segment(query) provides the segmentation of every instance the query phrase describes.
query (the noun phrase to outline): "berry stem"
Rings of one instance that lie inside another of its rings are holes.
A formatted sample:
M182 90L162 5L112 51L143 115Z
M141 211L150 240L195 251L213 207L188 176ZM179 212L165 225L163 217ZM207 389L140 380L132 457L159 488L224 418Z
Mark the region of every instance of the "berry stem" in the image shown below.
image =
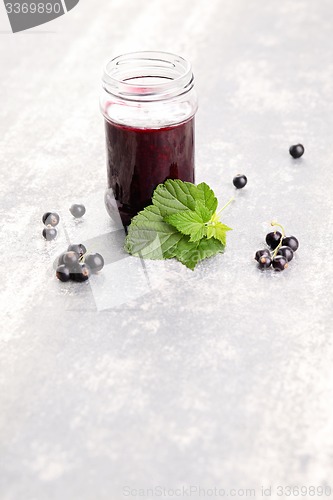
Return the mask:
M274 251L272 257L273 260L277 254L279 250L282 245L282 242L285 236L285 230L283 226L277 222L276 221L272 221L271 224L271 226L276 226L280 228L281 228L282 235L280 239L280 241L278 245Z
M219 216L219 215L231 202L235 200L235 199L233 196L219 211L216 215Z

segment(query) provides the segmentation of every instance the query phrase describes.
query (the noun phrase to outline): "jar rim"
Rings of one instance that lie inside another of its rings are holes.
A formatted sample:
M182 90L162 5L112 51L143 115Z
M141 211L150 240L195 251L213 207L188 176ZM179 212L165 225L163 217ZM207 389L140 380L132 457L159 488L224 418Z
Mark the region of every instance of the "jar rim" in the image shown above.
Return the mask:
M153 101L167 99L186 93L192 89L194 79L191 65L187 60L182 57L172 53L160 51L139 51L122 54L110 60L105 64L103 76L103 87L107 92L123 99L139 101Z

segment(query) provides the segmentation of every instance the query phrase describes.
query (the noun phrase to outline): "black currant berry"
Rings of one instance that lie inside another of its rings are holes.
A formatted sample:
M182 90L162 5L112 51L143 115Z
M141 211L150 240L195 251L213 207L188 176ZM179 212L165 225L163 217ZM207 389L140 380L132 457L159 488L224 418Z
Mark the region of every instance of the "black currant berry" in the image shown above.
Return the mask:
M288 267L288 262L286 258L282 255L277 255L273 260L273 266L276 271L282 271Z
M52 225L50 226L54 227L57 225L58 225L60 218L58 214L53 212L48 212L43 215L42 220L45 226Z
M81 204L73 204L69 209L72 215L76 218L80 218L85 214L86 210L86 208Z
M270 255L265 254L261 256L258 261L259 268L264 269L266 269L270 267L272 263L272 260Z
M238 189L240 189L244 188L247 183L247 178L245 175L239 174L233 178L233 182L234 186Z
M288 246L281 246L278 251L277 254L277 255L281 255L285 257L289 263L293 258L294 254L294 253L292 249Z
M302 144L298 144L296 145L292 145L289 149L290 155L294 158L296 159L301 157L304 153L304 147Z
M66 252L63 252L63 253L59 255L58 260L58 265L60 265L64 264L63 259L64 256Z
M288 236L290 237L286 237L282 240L282 244L291 248L294 252L297 251L298 247L299 247L299 243L296 237L292 236Z
M87 251L85 246L82 244L72 244L68 246L68 251L72 251L76 252L80 256L84 255Z
M64 265L71 269L75 269L74 268L79 262L79 256L76 252L72 251L69 251L64 254L62 258L62 261Z
M59 280L63 282L66 282L70 280L70 269L64 265L62 264L63 265L59 265L56 270L56 275Z
M258 250L255 255L255 261L256 259L259 263L260 256L261 257L265 255L270 256L270 251L268 249L264 249L262 250Z
M88 254L85 258L85 262L91 270L91 271L95 273L100 271L104 266L104 261L103 256L98 253L94 253L96 254Z
M278 231L273 231L275 232L271 232L266 235L266 242L270 247L270 248L274 250L279 244L282 237L282 234Z
M91 274L89 267L84 264L80 265L77 265L71 272L70 276L73 281L79 282L83 282L89 279L89 278Z
M51 227L47 227L43 229L42 234L44 238L48 241L50 241L56 238L57 234L57 230L55 228Z

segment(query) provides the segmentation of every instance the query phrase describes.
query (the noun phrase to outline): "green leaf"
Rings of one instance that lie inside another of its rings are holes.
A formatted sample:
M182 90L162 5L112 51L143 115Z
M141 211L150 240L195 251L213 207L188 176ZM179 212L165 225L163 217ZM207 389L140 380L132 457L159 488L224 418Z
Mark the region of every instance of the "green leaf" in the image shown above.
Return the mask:
M177 180L171 180L169 179L163 184L158 185L154 192L152 201L154 205L158 207L162 216L163 217L175 213L190 209L190 210L194 210L197 196L197 188L194 184Z
M175 256L176 246L183 236L176 229L165 222L164 221L157 207L152 205L146 208L133 218L129 228L124 247L127 252L133 255L148 259L161 260L171 258Z
M217 200L211 188L203 182L197 186L191 183L178 180L167 180L164 184L160 184L154 191L152 205L146 208L133 218L128 233L125 244L125 250L133 255L149 259L166 259L175 257L192 270L199 261L223 251L226 243L226 232L231 229L220 222L216 212Z
M198 214L204 223L208 222L211 218L212 217L212 213L210 209L207 207L205 205L202 201L197 201L196 204L195 209L195 213Z
M206 234L206 230L205 223L209 221L211 217L211 213L209 209L205 207L203 203L200 201L196 203L195 210L187 210L177 213L172 214L164 217L164 220L173 226L179 231L183 234L190 236L190 241L193 242L198 241L203 238Z
M224 251L224 246L219 240L213 239L208 240L205 238L198 242L191 242L185 237L179 241L176 250L176 257L179 261L192 270L194 269L198 262L204 259L215 255Z
M202 182L197 187L197 191L198 189L200 199L207 208L213 213L217 210L218 202L213 191L206 183Z
M232 230L231 228L227 226L220 222L216 222L216 223L207 226L206 231L207 239L214 238L218 240L224 245L226 245L226 232Z
M169 179L164 184L160 184L155 190L152 203L160 209L160 212L163 217L186 210L195 210L196 204L197 202L201 202L211 213L211 215L216 211L218 203L213 191L207 184L203 182L197 186L191 183L178 180L173 180Z

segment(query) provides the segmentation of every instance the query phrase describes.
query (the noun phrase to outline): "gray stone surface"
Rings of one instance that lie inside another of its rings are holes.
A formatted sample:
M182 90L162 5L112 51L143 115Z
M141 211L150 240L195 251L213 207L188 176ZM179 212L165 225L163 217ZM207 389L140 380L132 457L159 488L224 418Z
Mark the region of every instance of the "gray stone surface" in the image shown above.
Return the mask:
M333 426L332 258L333 64L332 26L333 6L331 0L270 0L150 1L122 0L82 2L70 13L35 31L11 35L4 10L1 16L1 161L0 166L2 271L1 275L0 424L0 500L109 500L125 498L123 487L139 488L196 486L227 489L254 488L260 497L262 486L273 485L272 498L277 498L277 485L328 485L332 482ZM231 179L238 171L246 174L250 182L224 214L224 221L233 228L225 254L205 262L193 273L174 261L143 264L121 252L123 235L109 220L103 206L105 175L103 123L97 106L101 71L105 59L132 50L150 48L178 52L193 62L200 102L197 123L197 180L211 184L223 205L234 193ZM85 285L61 284L54 279L53 260L69 242L84 241L107 256L106 271ZM261 247L271 219L277 219L301 241L298 253L289 270L280 275L259 272L253 262L254 252ZM41 215L48 209L58 209L62 218L59 239L52 244L41 240ZM68 211L69 204L80 200L88 206L85 219L75 223ZM296 162L288 155L289 144L301 141L307 148L304 157Z

